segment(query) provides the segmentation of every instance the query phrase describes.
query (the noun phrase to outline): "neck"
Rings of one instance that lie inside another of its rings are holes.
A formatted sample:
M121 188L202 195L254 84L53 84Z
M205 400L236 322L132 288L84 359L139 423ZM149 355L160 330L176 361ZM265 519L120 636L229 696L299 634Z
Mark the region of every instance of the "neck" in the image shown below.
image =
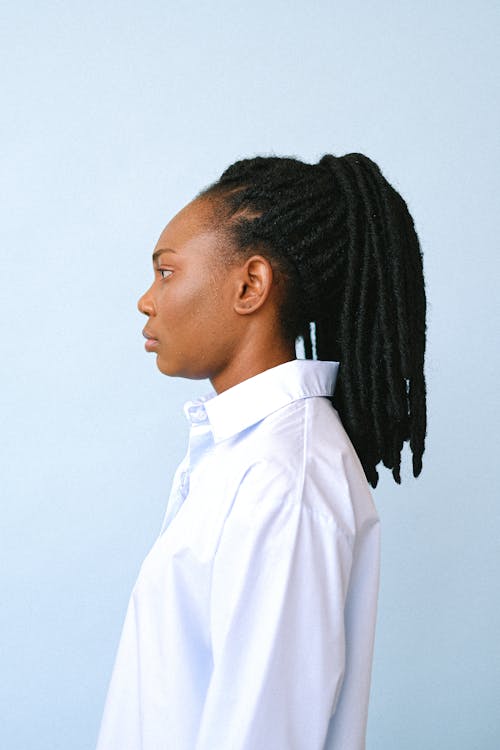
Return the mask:
M295 344L281 341L272 343L248 340L238 351L221 371L211 378L211 384L217 394L221 393L231 387L266 370L289 361L296 359Z

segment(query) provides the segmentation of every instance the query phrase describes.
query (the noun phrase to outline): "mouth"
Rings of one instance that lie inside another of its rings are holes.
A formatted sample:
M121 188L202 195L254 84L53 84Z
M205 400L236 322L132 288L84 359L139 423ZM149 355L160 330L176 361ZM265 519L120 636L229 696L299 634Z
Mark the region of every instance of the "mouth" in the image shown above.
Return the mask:
M142 332L142 335L147 339L145 343L145 347L146 351L154 351L159 343L157 339L152 335L152 333L145 328Z

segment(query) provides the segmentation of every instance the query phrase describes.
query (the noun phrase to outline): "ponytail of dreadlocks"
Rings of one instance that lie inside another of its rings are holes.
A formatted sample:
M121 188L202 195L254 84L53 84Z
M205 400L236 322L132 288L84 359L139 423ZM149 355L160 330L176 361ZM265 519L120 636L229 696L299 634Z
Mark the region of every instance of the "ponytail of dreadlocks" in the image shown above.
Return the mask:
M426 301L421 250L411 215L403 198L386 180L377 164L363 154L353 153L338 157L327 153L315 165L291 157L261 156L237 161L223 172L220 178L195 196L212 200L216 216L239 252L260 249L286 278L286 294L281 311L283 333L290 341L302 337L306 359L315 357L340 363L335 392L331 399L362 464L368 482L375 488L379 477L376 467L380 460L392 473L394 480L400 484L401 450L409 439L414 477L421 473L426 431L426 388L424 372L426 329Z

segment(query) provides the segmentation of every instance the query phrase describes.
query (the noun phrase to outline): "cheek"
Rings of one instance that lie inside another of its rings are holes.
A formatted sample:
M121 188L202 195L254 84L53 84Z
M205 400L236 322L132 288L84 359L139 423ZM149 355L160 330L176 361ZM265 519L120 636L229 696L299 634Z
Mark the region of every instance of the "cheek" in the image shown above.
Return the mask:
M213 313L213 302L210 294L202 284L192 284L188 286L166 288L158 302L158 312L162 322L162 326L169 335L185 335L207 325Z

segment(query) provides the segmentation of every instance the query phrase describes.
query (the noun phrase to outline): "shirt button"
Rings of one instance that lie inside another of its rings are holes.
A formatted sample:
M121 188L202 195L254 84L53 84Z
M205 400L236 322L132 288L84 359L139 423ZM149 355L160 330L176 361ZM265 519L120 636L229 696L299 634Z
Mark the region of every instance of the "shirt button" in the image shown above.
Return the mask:
M204 407L198 407L189 411L190 415L190 418L193 423L199 423L203 422L207 419L206 412Z
M182 472L180 479L180 488L182 495L186 496L189 486L189 473L187 470Z

